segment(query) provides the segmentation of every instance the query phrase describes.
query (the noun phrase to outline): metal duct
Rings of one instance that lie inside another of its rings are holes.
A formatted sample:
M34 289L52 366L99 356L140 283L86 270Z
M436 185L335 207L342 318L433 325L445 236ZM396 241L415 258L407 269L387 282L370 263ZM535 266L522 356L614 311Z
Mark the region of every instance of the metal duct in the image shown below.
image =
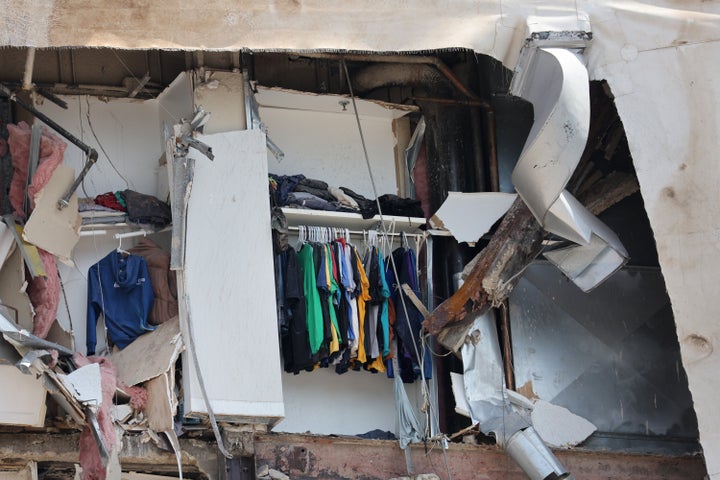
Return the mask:
M590 117L589 82L586 68L575 52L562 48L538 48L531 45L524 50L510 89L511 93L527 100L534 105L535 122L511 178L516 189L543 228L574 243L543 255L557 266L583 291L590 291L627 262L628 254L618 237L603 223L593 215L568 192L564 190L579 161L587 141Z

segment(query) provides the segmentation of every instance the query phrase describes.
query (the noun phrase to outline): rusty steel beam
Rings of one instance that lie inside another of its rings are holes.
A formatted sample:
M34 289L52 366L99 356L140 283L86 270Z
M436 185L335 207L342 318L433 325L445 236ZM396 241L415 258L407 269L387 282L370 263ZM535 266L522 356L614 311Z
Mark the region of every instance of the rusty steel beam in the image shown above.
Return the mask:
M344 479L385 480L389 478L406 476L404 456L396 441L386 440L367 440L354 437L336 437L270 433L255 436L256 463L258 467L265 465L282 472L294 479L313 480L317 479L334 480ZM700 456L664 456L603 452L592 452L575 450L558 450L554 452L562 463L583 480L605 480L609 478L631 478L635 480L702 480L705 474L704 463ZM481 478L488 480L527 480L526 476L514 462L510 461L502 448L492 445L474 445L453 443L446 452L447 465L441 447L429 448L422 444L410 444L416 473L434 473L443 479L466 480Z

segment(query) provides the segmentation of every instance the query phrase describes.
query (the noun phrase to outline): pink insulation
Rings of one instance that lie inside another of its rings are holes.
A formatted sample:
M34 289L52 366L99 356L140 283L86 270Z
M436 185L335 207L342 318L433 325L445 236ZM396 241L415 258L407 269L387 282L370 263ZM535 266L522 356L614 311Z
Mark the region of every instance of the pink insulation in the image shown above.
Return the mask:
M98 422L108 451L112 450L116 440L110 409L117 387L131 395L130 406L137 410L143 409L147 401L147 389L138 386L127 387L118 379L116 370L109 358L93 356L87 357L80 353L76 353L73 358L75 365L79 368L92 363L100 364L102 394L104 398L97 414ZM82 480L105 480L106 472L102 465L97 445L89 426L86 426L81 434L79 442L79 459L83 471Z
M8 141L13 162L14 172L9 194L11 203L15 211L14 213L20 218L25 218L23 211L23 204L25 193L25 187L27 180L31 130L30 125L21 121L18 125L8 124ZM59 137L44 128L42 135L40 147L39 163L29 188L31 203L31 209L34 205L34 195L46 185L58 164L62 162L65 150L67 146Z
M29 280L27 292L35 311L33 323L33 334L41 338L46 338L52 325L56 318L59 304L60 292L60 282L55 255L38 248L38 249L47 277L37 277Z
M116 442L116 438L110 411L117 385L117 376L115 368L108 358L94 356L86 357L80 353L76 353L73 360L78 368L97 362L100 366L102 393L102 403L97 414L98 423L107 449L111 451ZM90 427L86 425L80 437L79 444L79 459L82 470L82 480L105 480L106 472L102 465L100 455Z
M59 301L60 285L55 256L38 248L47 277L38 277L29 281L28 294L35 310L33 334L42 338L46 337L56 317ZM9 135L8 142L12 158L14 171L9 194L10 201L18 218L25 218L23 207L28 171L31 129L25 122L21 122L17 125L11 124L7 125ZM31 198L30 207L34 207L34 195L47 184L57 166L62 162L66 145L60 138L44 127L41 139L39 161L38 166L28 189Z

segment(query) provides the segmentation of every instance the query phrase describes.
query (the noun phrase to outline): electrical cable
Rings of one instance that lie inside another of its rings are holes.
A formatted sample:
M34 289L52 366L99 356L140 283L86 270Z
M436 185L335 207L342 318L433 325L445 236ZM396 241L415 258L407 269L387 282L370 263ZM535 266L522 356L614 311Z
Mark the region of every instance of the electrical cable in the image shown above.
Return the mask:
M98 138L93 127L92 122L90 118L90 109L89 96L86 96L87 111L86 112L86 118L92 134L101 150L110 164L113 169L121 178L125 182L126 188L130 189L130 185L128 181L120 172L114 164L105 150Z
M348 69L344 57L340 61L344 70L352 103L354 115L356 120L364 155L364 157L376 202L383 234L387 236L387 227L385 223L383 214L374 177L370 163L365 139L360 120ZM426 379L424 373L424 355L421 356L417 346L417 342L410 321L404 296L401 291L399 296L405 313L405 318L413 340L413 349L420 364L421 388L424 402L432 409L427 390ZM393 255L391 252L390 259L398 290L401 286ZM445 456L448 475L449 479L452 480L452 476L447 463L446 449L445 442L442 440L442 449ZM423 348L425 344L422 336L420 337Z
M125 63L120 57L114 49L111 50L117 59L120 63L127 71L134 80L140 85L142 81L136 77L132 71ZM158 104L160 108L166 112L176 123L180 123L180 119L178 118L171 112L164 107L160 101ZM156 99L158 98L153 96L148 92L151 98Z

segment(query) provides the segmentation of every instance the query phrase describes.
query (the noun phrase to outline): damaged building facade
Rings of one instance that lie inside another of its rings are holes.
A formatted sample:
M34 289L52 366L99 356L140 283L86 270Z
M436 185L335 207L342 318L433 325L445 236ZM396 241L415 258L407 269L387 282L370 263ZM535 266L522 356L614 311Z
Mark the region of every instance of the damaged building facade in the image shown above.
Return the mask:
M710 2L403 2L347 2L335 8L316 2L107 3L54 0L38 5L20 1L3 4L0 59L1 311L0 478L42 479L465 478L720 478L720 424L714 413L718 300L713 288L717 262L717 146L719 8Z

